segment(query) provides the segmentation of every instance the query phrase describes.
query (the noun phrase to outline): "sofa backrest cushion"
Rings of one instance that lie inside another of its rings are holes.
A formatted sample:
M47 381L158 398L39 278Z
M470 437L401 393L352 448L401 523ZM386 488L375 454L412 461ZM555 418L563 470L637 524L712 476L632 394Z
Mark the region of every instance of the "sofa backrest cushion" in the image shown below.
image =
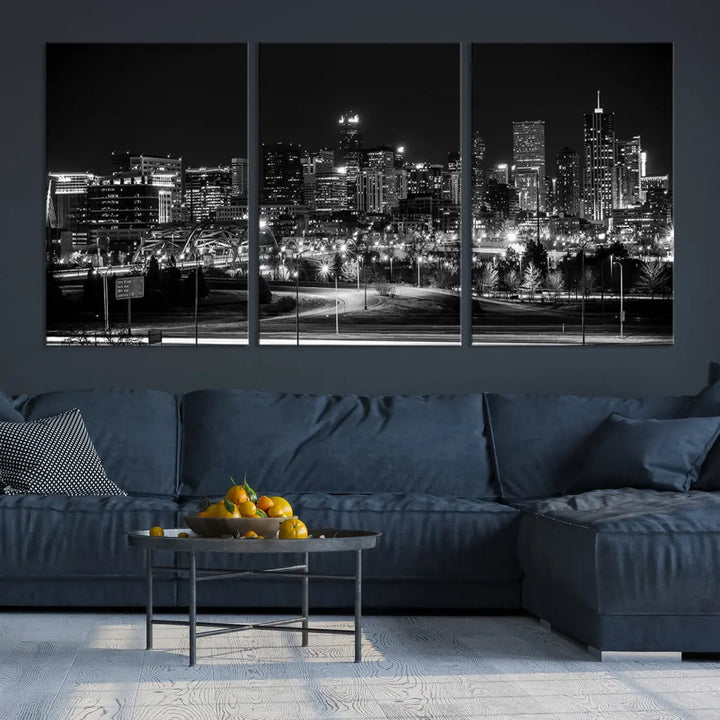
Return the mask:
M12 399L4 393L0 391L0 422L23 422L24 420L22 415L14 406Z
M89 434L109 479L130 495L173 498L177 493L178 441L179 432L177 399L174 394L160 391L138 390L94 390L72 390L25 396L19 408L26 420L32 420L62 413L75 408L80 410Z
M578 450L611 413L617 413L629 418L650 418L665 419L675 417L687 401L688 397L676 397L641 399L625 399L607 396L594 397L561 395L488 394L487 398L498 478L503 499L511 501L544 498L561 495L571 483Z
M232 476L239 483L246 474L250 485L264 493L307 492L412 492L487 499L497 498L488 453L483 395L382 397L302 395L234 390L204 390L186 394L182 401L181 497L192 498L225 494Z

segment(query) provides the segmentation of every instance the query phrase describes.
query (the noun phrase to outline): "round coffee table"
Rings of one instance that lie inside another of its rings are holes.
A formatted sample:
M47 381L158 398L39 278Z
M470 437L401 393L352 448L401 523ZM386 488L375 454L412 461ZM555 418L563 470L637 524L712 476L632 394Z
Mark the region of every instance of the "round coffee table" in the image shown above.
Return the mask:
M189 630L189 666L196 665L197 637L256 629L278 630L302 632L302 646L307 646L309 633L353 634L355 641L354 662L361 662L362 551L375 547L382 533L333 529L313 530L311 539L256 539L206 538L192 535L186 538L178 538L178 533L188 531L179 528L165 530L165 535L160 537L150 536L147 530L127 531L128 544L146 551L146 649L153 649L153 623L188 626ZM296 577L302 580L302 615L295 617L258 623L218 623L197 621L197 582L228 579L241 577ZM354 630L336 630L309 627L309 579L354 582ZM179 573L188 579L189 595L188 621L155 619L153 615L153 575L162 572ZM304 560L301 564L257 570L225 570L197 568L196 553L267 554L302 554ZM353 575L313 574L309 572L309 554L329 552L355 552L355 570ZM152 554L156 551L169 551L175 553L188 553L189 568L154 566ZM197 633L197 624L216 628ZM300 627L291 627L295 623L300 623Z

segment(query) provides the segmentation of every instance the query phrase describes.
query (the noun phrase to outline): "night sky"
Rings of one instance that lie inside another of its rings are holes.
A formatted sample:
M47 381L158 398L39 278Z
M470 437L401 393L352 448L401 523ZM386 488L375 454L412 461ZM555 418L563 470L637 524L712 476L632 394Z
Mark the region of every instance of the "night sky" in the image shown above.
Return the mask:
M48 44L47 50L47 171L87 171L108 175L111 170L111 152L128 150L149 155L184 157L185 166L229 164L232 156L246 157L246 121L247 53L245 44L147 44L92 44L70 45Z
M549 175L555 174L555 157L565 144L583 155L583 115L596 107L597 90L601 90L601 106L605 112L615 112L616 137L623 139L640 133L642 146L648 153L648 175L672 174L672 44L512 44L478 45L473 47L473 125L486 140L488 163L512 162L512 122L519 120L545 120L546 144L546 165Z
M47 170L110 173L112 150L184 157L185 166L228 164L232 156L246 156L246 48L244 44L52 45L47 46ZM365 147L405 145L408 160L442 163L459 147L459 47L453 44L283 45L260 45L260 122L263 142L292 141L310 150L337 145L337 118L348 109L360 114ZM575 45L548 44L484 45L473 46L473 122L486 140L488 163L512 162L512 120L546 120L546 156L549 175L554 173L554 157L565 144L582 153L583 113L592 111L600 88L602 108L615 113L618 138L642 135L643 149L648 151L648 174L663 174L672 172L672 49L670 44Z
M407 159L416 162L446 163L448 153L459 151L459 46L451 44L296 45L260 45L260 123L263 142L284 141L298 143L310 150L337 146L338 120L342 113L351 110L360 114L364 147L405 145Z

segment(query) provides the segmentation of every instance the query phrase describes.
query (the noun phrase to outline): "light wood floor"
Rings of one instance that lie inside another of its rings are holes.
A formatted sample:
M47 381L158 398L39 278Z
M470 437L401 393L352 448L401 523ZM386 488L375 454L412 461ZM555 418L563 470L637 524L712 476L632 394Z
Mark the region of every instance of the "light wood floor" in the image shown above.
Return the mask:
M353 664L352 636L310 635L310 647L301 648L299 634L255 631L199 639L197 668L187 667L186 628L155 626L155 650L144 650L144 619L143 615L95 614L0 613L0 720L352 720L457 720L482 717L563 720L584 718L666 720L718 720L720 716L720 663L680 662L678 656L619 654L603 663L594 662L582 648L527 617L364 617L363 664ZM325 616L313 619L321 627L350 627L348 618Z

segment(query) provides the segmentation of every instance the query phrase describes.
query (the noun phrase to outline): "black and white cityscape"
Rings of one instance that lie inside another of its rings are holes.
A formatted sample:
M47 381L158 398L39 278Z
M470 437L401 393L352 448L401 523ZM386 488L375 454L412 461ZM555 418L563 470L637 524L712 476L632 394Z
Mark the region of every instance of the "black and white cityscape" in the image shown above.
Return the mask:
M260 343L458 344L460 340L459 233L460 183L459 139L459 46L451 45L272 45L260 47L260 123L262 142L261 228L269 237L262 245L261 273L269 288L267 304L261 301Z
M247 50L244 44L52 44L47 46L47 341L54 344L247 343L248 231ZM473 50L472 260L473 343L500 344L669 344L673 339L672 48L670 44L556 45L552 44L474 45ZM460 236L459 45L264 44L260 46L260 342L266 344L460 344Z
M247 343L247 47L243 44L48 44L47 49L47 158L46 241L47 245L46 334L48 344Z
M473 343L607 344L672 344L674 238L672 190L673 126L672 44L478 44L473 47L472 211L473 215Z

